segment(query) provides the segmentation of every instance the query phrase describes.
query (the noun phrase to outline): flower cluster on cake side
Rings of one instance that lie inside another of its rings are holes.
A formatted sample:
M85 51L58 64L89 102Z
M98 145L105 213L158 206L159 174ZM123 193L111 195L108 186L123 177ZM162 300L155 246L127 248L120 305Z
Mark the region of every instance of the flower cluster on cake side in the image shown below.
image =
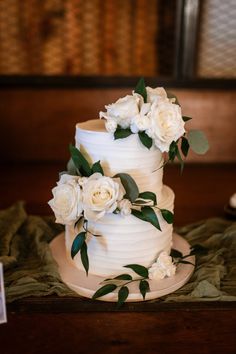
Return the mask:
M118 214L124 218L132 215L144 222L148 222L161 231L159 217L169 224L173 224L173 213L169 210L158 207L156 194L151 191L140 192L135 180L127 173L119 173L112 177L105 176L101 163L97 161L91 165L79 149L70 144L71 158L67 166L67 171L61 173L59 181L52 191L53 198L48 202L56 217L56 222L66 225L73 225L78 232L72 244L71 251L72 260L79 252L84 269L88 275L89 263L86 238L89 234L99 238L103 235L95 235L89 228L89 221L97 221L108 214ZM167 161L172 161L177 157L183 167L183 159L181 154L186 157L190 147L196 152L203 154L208 148L207 140L202 132L195 130L186 131L185 123L192 118L182 116L181 109L177 98L169 94L162 88L154 88L146 87L142 78L132 93L105 107L107 112L100 112L100 117L106 120L105 125L108 132L114 135L114 139L123 139L128 137L132 134L138 134L140 140L144 147L149 149L154 145L162 152L168 155ZM159 280L175 275L177 263L190 263L184 259L202 250L201 246L197 245L191 249L190 254L183 256L178 250L172 250L170 255L163 251L157 257L151 266L147 268L139 264L128 264L123 267L132 269L136 276L125 273L105 280L103 286L97 290L93 297L95 299L118 289L118 304L121 305L127 298L129 294L128 284L132 282L139 282L139 289L144 299L149 289L149 280Z

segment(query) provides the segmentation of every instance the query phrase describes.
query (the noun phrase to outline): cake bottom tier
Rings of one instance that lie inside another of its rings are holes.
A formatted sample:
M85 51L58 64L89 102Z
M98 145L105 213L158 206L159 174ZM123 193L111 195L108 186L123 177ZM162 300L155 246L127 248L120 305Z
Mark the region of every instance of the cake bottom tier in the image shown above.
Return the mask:
M97 237L88 234L86 240L88 249L89 265L89 273L99 275L103 277L111 276L115 276L119 274L133 272L127 268L124 268L125 265L132 264L139 264L148 267L155 261L160 252L165 251L169 253L172 245L172 241L173 225L168 223L164 220L159 211L157 214L162 231L158 230L149 223L141 220L132 215L124 217L118 214L108 214L96 222L88 222L88 230L92 233L101 236ZM66 226L65 236L67 256L70 261L79 269L84 269L78 252L72 261L71 254L71 247L74 239L80 230L76 229L72 226ZM162 193L162 200L158 203L158 207L173 211L174 201L174 192L168 187L164 185Z

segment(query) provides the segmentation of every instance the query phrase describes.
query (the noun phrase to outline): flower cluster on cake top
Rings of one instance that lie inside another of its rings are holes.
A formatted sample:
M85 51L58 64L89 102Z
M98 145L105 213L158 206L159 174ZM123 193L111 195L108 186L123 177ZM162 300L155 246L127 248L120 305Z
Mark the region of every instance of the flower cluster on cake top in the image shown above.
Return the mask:
M118 99L116 102L105 106L107 111L99 113L100 119L105 119L105 127L108 132L114 134L114 139L119 139L126 138L132 134L138 134L141 142L146 148L150 149L153 144L163 153L168 153L168 160L172 161L177 157L183 167L183 157L186 157L190 148L195 152L199 154L205 154L208 149L208 143L204 133L198 130L186 130L185 125L191 118L183 116L180 104L176 96L168 92L162 87L153 88L146 86L144 80L141 78L132 94Z

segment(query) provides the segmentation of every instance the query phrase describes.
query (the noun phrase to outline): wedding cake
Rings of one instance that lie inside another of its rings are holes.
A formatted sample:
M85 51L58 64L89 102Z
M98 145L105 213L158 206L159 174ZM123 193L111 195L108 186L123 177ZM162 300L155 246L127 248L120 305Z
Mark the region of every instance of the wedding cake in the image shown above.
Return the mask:
M185 123L191 118L182 116L181 108L176 97L168 93L162 88L153 89L145 86L144 80L141 79L132 94L119 99L115 103L105 106L106 112L100 112L100 119L89 120L76 125L75 146L70 145L71 159L68 164L68 171L62 173L56 187L52 190L53 198L49 203L55 213L56 221L65 225L65 243L68 258L78 270L106 278L113 278L114 282L103 286L103 291L98 292L95 297L101 296L120 287L120 296L126 299L128 290L125 284L133 281L133 273L140 276L140 292L145 295L149 288L147 279L161 279L174 275L176 271L176 263L170 255L172 244L174 200L174 193L170 187L163 185L163 168L166 162L178 158L183 168L183 158L187 156L189 148L199 153L206 153L207 143L201 131L193 130L186 132ZM122 281L117 285L114 280Z

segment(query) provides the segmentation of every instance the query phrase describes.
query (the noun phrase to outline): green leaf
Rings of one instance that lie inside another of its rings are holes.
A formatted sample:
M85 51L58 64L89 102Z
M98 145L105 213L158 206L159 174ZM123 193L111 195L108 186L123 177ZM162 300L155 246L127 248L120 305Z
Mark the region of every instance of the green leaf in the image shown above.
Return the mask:
M67 170L66 174L67 173L74 176L74 175L78 175L78 171L74 163L72 158L70 158L67 164Z
M205 135L202 131L196 130L190 130L188 133L188 141L191 149L196 153L201 155L205 154L208 150L209 148L209 144L207 139Z
M208 254L209 250L209 249L199 244L195 244L197 245L193 245L191 248L190 256L191 255L204 255Z
M143 145L149 149L152 147L153 142L152 138L150 138L143 130L142 132L138 132L139 138Z
M123 267L130 268L136 273L141 276L145 278L148 278L148 269L145 267L141 265L135 264L130 264Z
M159 230L161 231L161 228L156 214L154 210L149 206L145 206L141 208L142 212L145 217L146 221L150 222L151 224Z
M168 91L165 92L167 92L167 96L169 99L173 99L174 97L175 101L174 104L176 104L180 106L181 106L175 94L172 93Z
M182 137L181 146L181 150L184 156L187 157L189 149L189 143L187 139L188 138Z
M183 256L183 254L179 251L175 249L171 249L170 257L171 256L173 258L182 258Z
M128 128L124 129L119 126L118 126L114 134L114 136L115 140L120 139L126 138L132 134L133 134L131 130Z
M77 148L71 144L69 146L72 159L76 167L80 172L82 176L89 177L92 173L88 162Z
M140 79L137 84L135 88L135 93L136 93L140 94L143 98L144 99L144 103L148 102L147 101L147 92L145 83L144 78L140 78Z
M96 299L105 295L114 291L117 287L117 285L113 284L107 284L103 286L96 291L92 297L92 299Z
M155 193L148 191L140 193L138 197L142 199L149 200L149 201L153 201L155 207L156 203L157 205L156 195Z
M177 143L175 141L171 141L173 142L170 145L168 154L169 156L169 160L172 161L175 159L177 153L178 147Z
M141 280L139 284L139 289L141 294L142 294L144 300L146 295L146 294L149 290L150 292L150 289L148 281L144 280Z
M144 205L149 203L151 201L146 201L142 199L136 199L135 202L135 204L140 205Z
M87 246L86 242L84 242L81 248L80 254L81 256L81 260L85 270L88 276L89 265L89 261L87 251Z
M92 173L102 173L100 174L104 175L104 172L102 167L100 163L100 160L96 162L92 165Z
M184 162L179 151L178 147L177 145L176 155L180 163L181 169L181 174L182 174L184 166Z
M174 214L168 210L166 209L160 209L162 216L167 223L169 224L173 224L174 218Z
M132 276L129 274L122 274L117 276L113 279L124 280L132 280Z
M129 175L125 173L119 173L114 176L115 177L119 177L124 188L126 192L125 198L129 199L132 202L134 202L137 198L139 194L139 190L137 185L133 178Z
M186 122L192 119L191 117L186 116L182 116L183 121Z
M135 209L131 209L131 214L136 217L142 220L147 222L148 221L145 217L141 211Z
M78 234L75 238L72 244L71 251L71 255L72 259L74 258L77 253L81 250L81 248L85 241L86 236L86 232L82 232Z
M118 300L117 307L120 308L123 304L127 298L129 294L129 290L127 286L122 286L119 291L118 294Z
M78 220L75 222L74 227L75 229L77 227L79 230L81 222L82 221L84 217L82 216L80 216Z

